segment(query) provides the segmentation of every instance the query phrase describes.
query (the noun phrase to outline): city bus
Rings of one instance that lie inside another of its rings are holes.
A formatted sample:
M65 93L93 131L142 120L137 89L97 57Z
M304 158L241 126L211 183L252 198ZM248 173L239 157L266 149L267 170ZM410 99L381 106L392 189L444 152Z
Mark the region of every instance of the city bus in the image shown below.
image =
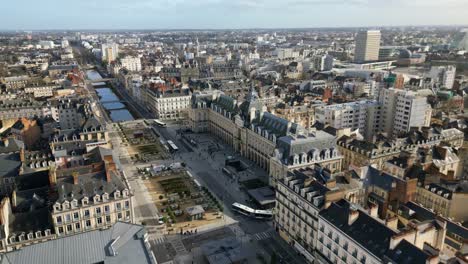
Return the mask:
M159 126L162 127L166 127L167 126L166 123L163 122L157 119L154 119L154 123Z
M271 210L256 210L254 211L254 215L253 217L257 219L262 219L271 220L273 218L273 214Z
M273 213L269 210L258 210L254 209L242 204L238 203L233 203L232 205L232 209L233 211L251 218L259 219L264 220L271 220L273 217Z
M167 140L167 145L168 145L171 152L175 152L179 150L179 149L172 140Z

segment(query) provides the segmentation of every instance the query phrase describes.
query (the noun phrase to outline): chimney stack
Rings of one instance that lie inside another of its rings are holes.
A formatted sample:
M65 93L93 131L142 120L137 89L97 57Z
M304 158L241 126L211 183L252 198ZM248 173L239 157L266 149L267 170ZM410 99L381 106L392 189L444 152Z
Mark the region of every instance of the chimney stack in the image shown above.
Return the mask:
M20 147L20 161L23 162L25 161L25 150L23 146L21 149Z
M387 227L388 227L392 229L397 230L398 228L398 218L395 216L387 218L385 223Z
M369 207L369 212L370 216L372 216L374 218L378 218L378 205L372 204Z
M16 208L17 204L16 191L17 190L13 190L11 200L12 208Z
M107 182L111 182L111 172L115 172L116 170L116 164L114 163L112 155L108 155L104 157L105 166L106 176L106 180Z
M76 171L72 173L73 179L73 184L76 185L79 183L79 176L78 171L77 173Z
M2 140L5 147L8 147L9 143L9 138L3 138Z
M349 211L348 221L348 225L352 225L359 216L359 211L356 209L350 208Z
M50 187L54 188L57 182L56 168L55 166L51 166L49 170L49 181Z

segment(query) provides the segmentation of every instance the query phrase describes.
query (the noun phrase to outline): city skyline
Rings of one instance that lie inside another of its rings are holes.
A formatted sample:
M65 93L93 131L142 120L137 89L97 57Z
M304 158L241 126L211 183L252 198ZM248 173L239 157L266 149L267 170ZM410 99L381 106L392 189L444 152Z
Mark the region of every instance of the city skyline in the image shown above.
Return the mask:
M460 10L468 10L468 2L460 0L452 0L443 2L431 0L421 0L408 2L401 0L386 1L352 0L339 0L325 1L321 0L259 1L244 0L240 1L210 0L197 1L196 3L184 0L169 1L165 0L150 1L146 0L137 0L133 1L121 0L112 1L108 0L97 2L85 0L75 3L71 8L56 0L48 0L40 2L27 1L21 5L17 2L3 3L5 17L4 22L0 30L36 30L59 29L71 30L104 29L234 29L261 28L303 28L348 27L414 26L437 25L466 25L466 11Z

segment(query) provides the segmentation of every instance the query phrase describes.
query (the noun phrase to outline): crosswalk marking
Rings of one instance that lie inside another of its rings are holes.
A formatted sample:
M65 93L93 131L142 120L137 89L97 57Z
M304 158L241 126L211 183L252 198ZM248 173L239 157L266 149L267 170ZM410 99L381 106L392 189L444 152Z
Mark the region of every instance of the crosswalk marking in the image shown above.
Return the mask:
M166 241L167 240L163 237L158 237L154 239L154 243L157 244L164 244Z
M253 238L258 241L261 240L267 239L271 237L272 237L272 231L267 231L259 233L253 235Z
M170 242L171 244L178 254L179 253L187 253L187 251L180 238L176 237L172 237L174 238L168 239L169 244Z

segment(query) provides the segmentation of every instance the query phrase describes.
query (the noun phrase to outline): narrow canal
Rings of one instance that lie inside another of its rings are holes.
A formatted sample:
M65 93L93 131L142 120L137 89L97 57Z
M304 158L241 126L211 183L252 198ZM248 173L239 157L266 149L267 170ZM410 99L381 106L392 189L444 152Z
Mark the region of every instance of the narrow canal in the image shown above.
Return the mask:
M103 82L93 83L93 86L97 93L99 98L99 101L109 114L110 118L115 122L135 120L131 113L127 109L125 104L121 102L121 99L113 92L111 88L107 87L107 83ZM97 71L93 70L89 70L87 73L87 77L92 81L102 79L101 75Z

